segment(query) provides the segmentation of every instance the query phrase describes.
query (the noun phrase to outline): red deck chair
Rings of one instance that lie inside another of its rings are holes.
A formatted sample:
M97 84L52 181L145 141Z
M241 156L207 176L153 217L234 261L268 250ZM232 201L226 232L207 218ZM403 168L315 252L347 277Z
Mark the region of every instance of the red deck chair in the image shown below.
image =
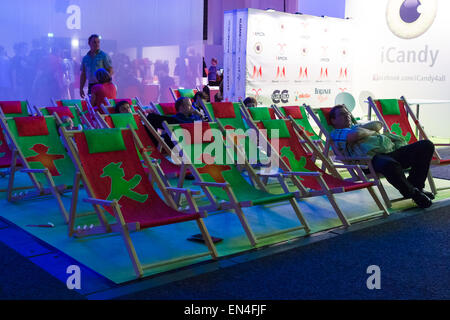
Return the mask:
M28 101L24 100L26 101L0 101L0 114L4 117L18 117L29 116L30 114L30 107Z
M326 195L344 226L349 226L351 222L357 221L378 215L379 212L356 218L351 220L346 217L338 205L333 195L337 193L354 191L367 188L367 189L384 216L389 214L383 203L379 200L373 189L374 184L366 179L360 168L356 166L338 166L341 168L345 168L349 170L357 170L362 182L358 182L343 179L332 164L321 152L314 144L305 131L296 124L291 117L290 120L279 119L273 120L264 120L256 122L258 129L266 129L267 137L270 144L278 145L279 150L271 150L279 155L280 166L286 175L294 175L300 182L300 184L296 184L299 188L303 197L322 195ZM309 150L314 150L317 157L325 163L330 174L316 166L310 155ZM271 137L271 133L273 129L279 130L279 137ZM308 145L308 149L299 141L302 140ZM310 189L311 191L304 192L306 189Z
M142 106L138 98L132 99L109 99L105 98L105 105L102 104L101 107L103 112L100 113L107 114L111 114L116 113L115 108L116 104L122 101L127 101L131 107L134 111L132 112L137 112L137 110L141 110L144 113Z
M192 100L197 92L199 91L198 88L190 89L179 88L177 89L169 88L172 96L175 102L178 98L183 97L187 97L191 99Z
M155 111L161 115L176 115L177 113L176 109L175 108L175 103L161 103L155 104L151 103L151 106Z
M274 109L270 107L252 107L248 108L244 106L241 106L241 110L243 111L244 116L251 119L255 121L267 120L272 119L277 119L277 117Z
M313 111L310 106L306 106L307 111L314 120L320 129L320 135L324 135L326 139L326 143L325 148L331 148L333 152L336 156L336 160L341 161L347 164L358 165L365 170L368 176L377 186L388 208L392 207L392 202L403 200L403 198L390 199L380 179L383 176L375 172L372 165L370 157L349 157L342 154L334 144L329 133L334 129L331 124L329 118L329 113L332 108L320 108ZM428 175L428 179L433 193L436 193L436 190L433 179L430 173ZM319 117L316 117L318 113Z
M155 267L210 255L214 260L217 256L217 252L189 190L177 188L165 188L144 151L141 155L150 169L151 182L143 167L136 151L136 146L140 150L144 149L133 129L98 129L82 131L67 131L63 129L64 140L74 163L78 169L78 175L82 180L89 197L83 201L93 204L101 224L85 231L81 230L77 232L74 228L76 206L72 205L69 226L69 235L84 236L119 231L122 236L137 277L142 277L144 270ZM141 265L128 231L130 231L184 222L196 220L208 248L207 252L148 265ZM170 193L184 193L191 206L190 212L184 212L178 211ZM112 224L108 223L103 213L102 208L115 217L116 222ZM165 201L154 190L152 182L156 182L162 193ZM73 200L77 201L79 181L78 179Z
M102 128L126 128L131 125L135 131L144 147L148 156L152 159L156 160L161 168L165 175L169 176L178 175L180 172L180 167L177 165L169 161L158 149L154 144L141 120L142 117L145 118L142 113L141 114L121 113L123 114L100 115L102 123Z
M75 106L80 116L83 125L87 128L95 128L97 125L94 119L94 114L93 109L87 99L77 99L59 100L51 99L53 105L58 106Z
M409 144L411 144L420 140L428 139L428 137L419 121L412 111L405 98L402 96L400 100L394 99L382 99L374 100L370 97L368 98L369 102L369 107L374 111L378 118L383 124L384 128L395 134L402 136ZM450 164L450 159L443 159L439 154L437 149L432 159L433 164L445 165ZM409 117L410 117L416 128L418 131L419 135L417 138L410 124ZM434 144L437 146L450 146L450 144Z

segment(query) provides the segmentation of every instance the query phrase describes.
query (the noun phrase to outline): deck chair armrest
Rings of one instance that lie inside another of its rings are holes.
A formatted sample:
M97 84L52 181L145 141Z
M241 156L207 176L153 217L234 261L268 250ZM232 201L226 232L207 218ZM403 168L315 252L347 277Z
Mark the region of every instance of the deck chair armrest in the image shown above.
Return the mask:
M317 176L317 177L321 176L321 173L317 172L285 172L287 173L283 173L283 176L295 175L298 176Z
M210 187L214 187L225 188L229 186L229 184L227 183L208 182L193 182L193 185L205 186Z
M112 206L113 202L113 201L99 199L93 198L87 198L83 199L84 202L88 202L94 204L105 206Z
M179 193L188 194L189 190L190 192L192 194L197 195L201 193L199 190L190 190L184 188L168 187L167 186L166 190L171 191L173 191Z
M197 190L194 191L183 188L169 187L167 187L166 190L168 191L172 191L177 193L180 194L180 193L185 194L186 200L187 200L189 205L189 210L187 211L191 213L198 212L198 208L196 204L194 202L194 198L193 200L192 194L200 194L201 192ZM202 215L203 217L206 215Z
M22 169L19 171L26 173L44 173L48 171L48 169Z
M347 165L335 164L334 167L336 168L340 168L355 169L359 168L359 166L357 165Z
M362 169L360 165L335 165L336 168L344 168L349 170L350 172L351 168L361 180L365 182L368 182L368 180Z
M281 176L281 173L280 172L268 173L257 172L256 174L261 177L277 177Z
M373 158L367 157L346 157L336 156L336 159L342 161L369 161Z

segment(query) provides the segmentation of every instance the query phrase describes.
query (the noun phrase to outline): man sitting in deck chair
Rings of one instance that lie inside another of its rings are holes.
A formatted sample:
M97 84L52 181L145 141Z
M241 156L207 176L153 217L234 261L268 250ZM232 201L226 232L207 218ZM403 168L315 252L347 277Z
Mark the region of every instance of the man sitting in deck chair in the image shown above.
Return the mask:
M380 173L406 198L411 198L420 208L427 208L431 206L434 198L434 194L423 190L429 169L430 162L434 151L434 146L432 142L428 140L424 140L411 144L407 145L405 141L400 141L397 136L390 134L379 134L382 125L379 121L375 121L362 125L353 125L351 119L351 114L344 105L338 105L333 107L329 114L330 121L335 129L330 133L331 137L339 150L346 156L367 156L372 157L371 161L375 172ZM406 168L410 168L409 176L406 179L404 172Z

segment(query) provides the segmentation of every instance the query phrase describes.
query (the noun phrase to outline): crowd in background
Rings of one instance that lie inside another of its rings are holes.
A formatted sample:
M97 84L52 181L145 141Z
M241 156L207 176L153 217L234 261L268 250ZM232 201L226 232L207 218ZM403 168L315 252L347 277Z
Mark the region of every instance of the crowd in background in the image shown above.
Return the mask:
M23 100L27 99L33 104L44 106L50 104L51 98L64 99L78 99L81 57L73 58L71 49L63 46L54 45L50 46L45 41L33 40L31 46L24 42L18 42L13 46L12 55L0 44L0 100ZM168 87L195 88L202 84L202 58L192 50L187 50L185 54L179 57L173 62L166 60L160 60L152 61L148 58L132 59L126 54L118 52L111 53L114 69L113 81L118 90L117 97L137 96L146 104L151 101L168 102L173 101ZM149 86L153 86L153 92L150 96L145 92ZM168 63L174 63L172 69Z

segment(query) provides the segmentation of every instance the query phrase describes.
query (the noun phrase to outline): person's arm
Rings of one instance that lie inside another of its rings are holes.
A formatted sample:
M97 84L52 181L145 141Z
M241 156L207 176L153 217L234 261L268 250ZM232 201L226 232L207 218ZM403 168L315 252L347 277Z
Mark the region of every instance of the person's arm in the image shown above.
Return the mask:
M105 54L105 57L103 62L104 66L105 69L109 72L110 76L112 76L114 72L112 65L112 60L108 54Z
M86 80L86 72L84 66L83 64L80 76L80 87L79 89L80 93L80 97L83 99L85 96L84 91L84 87Z
M366 123L360 126L362 128L373 131L378 132L383 128L382 123L379 121L372 121L367 123Z
M112 66L106 69L109 73L111 77L112 76L114 72L114 70Z
M347 143L351 145L359 142L364 139L378 133L375 131L369 130L360 126L354 128L348 133L347 138Z

